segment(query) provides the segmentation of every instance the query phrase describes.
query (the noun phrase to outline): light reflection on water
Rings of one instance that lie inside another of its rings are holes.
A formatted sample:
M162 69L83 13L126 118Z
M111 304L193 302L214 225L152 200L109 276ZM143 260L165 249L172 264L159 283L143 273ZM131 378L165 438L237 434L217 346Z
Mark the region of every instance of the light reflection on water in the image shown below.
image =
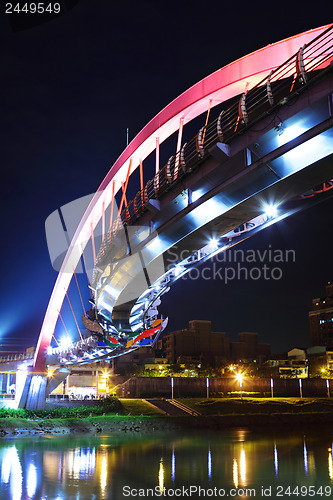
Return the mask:
M60 438L54 437L0 442L0 454L1 480L0 499L12 500L33 499L77 500L82 499L123 499L123 487L134 488L154 488L158 491L195 485L205 488L256 488L259 497L261 488L273 485L312 485L333 486L332 433L319 436L310 433L305 436L301 433L266 435L240 429L213 433L192 433L168 435L159 434L153 437L125 436L111 436Z

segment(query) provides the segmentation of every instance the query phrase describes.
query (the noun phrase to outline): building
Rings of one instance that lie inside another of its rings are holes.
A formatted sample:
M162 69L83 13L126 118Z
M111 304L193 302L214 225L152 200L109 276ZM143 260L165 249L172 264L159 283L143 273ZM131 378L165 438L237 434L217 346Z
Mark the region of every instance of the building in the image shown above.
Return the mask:
M254 361L263 362L271 358L271 348L269 344L259 343L258 338L258 333L254 332L242 332L238 334L239 342L230 342L230 353L231 361L236 363L240 362L249 361Z
M323 373L327 373L327 370L333 370L333 349L322 346L314 346L307 349L308 366L309 370L309 376L312 377L322 376Z
M314 299L313 300L313 310L309 312L311 346L320 346L333 347L333 285L329 283L326 287L326 296Z
M308 368L306 351L304 349L294 348L288 352L287 359L282 359L278 361L279 367L279 374L280 378L308 378Z
M135 366L143 366L147 364L151 365L157 363L162 363L162 361L156 360L155 351L150 347L141 347L119 357L114 358L114 372L124 374L128 368L132 368Z
M229 360L230 352L229 339L224 332L211 332L211 321L195 320L189 321L189 328L172 332L165 336L165 343L166 357L169 364L182 363L208 363L213 366L217 364L222 363Z

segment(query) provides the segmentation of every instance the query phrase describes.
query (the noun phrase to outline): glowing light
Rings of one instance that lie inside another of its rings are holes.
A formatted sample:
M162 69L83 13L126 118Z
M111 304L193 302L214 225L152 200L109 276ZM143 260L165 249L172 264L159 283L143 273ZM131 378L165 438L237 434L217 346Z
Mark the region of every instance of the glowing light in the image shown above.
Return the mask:
M304 460L304 467L306 476L308 476L308 456L307 449L305 441L304 442L303 450Z
M107 481L107 458L108 457L104 456L102 461L100 479L100 484L102 492L104 493L106 487Z
M243 375L242 373L238 373L237 372L236 377L240 385L241 388L242 386L243 379Z
M274 460L275 474L277 478L278 476L278 453L276 445L276 443L274 443Z
M73 455L72 459L73 461L72 465L73 469L73 477L77 479L84 477L88 477L94 474L96 463L96 457L95 448L91 449L88 447L87 449L81 448L76 448Z
M197 190L192 192L191 199L192 203L193 203L199 199L203 194L203 192L199 189Z
M30 464L28 469L27 478L27 493L29 498L31 498L35 495L37 487L37 469L35 465L31 463Z
M235 459L233 459L233 480L235 488L238 488L238 467L237 460Z
M245 451L246 450L242 449L240 457L240 477L243 484L247 483L246 482L246 458Z
M148 227L144 227L140 229L141 230L137 232L137 238L139 242L141 242L145 240L149 235L150 231L150 228Z
M175 480L175 473L176 469L175 462L175 457L174 448L172 451L171 469L171 478L174 483Z
M159 471L158 475L159 489L161 493L163 492L164 488L164 473L163 458L161 458L160 463Z
M280 146L289 142L297 137L306 131L307 130L303 127L298 123L293 125L288 126L284 126L282 123L278 128L278 145Z
M14 500L20 500L22 495L22 469L17 450L15 445L6 449L3 456L2 460L1 475L1 479L3 483L10 483L11 499Z
M211 479L212 473L212 460L211 451L209 448L208 455L208 478Z
M53 370L48 370L47 376L50 377L52 377L53 373Z
M198 206L193 209L190 213L191 218L195 223L198 227L207 223L211 220L213 214L216 217L226 212L230 207L222 202L213 198L202 203Z
M290 174L296 172L309 165L327 156L333 152L332 135L332 131L330 130L308 140L284 154L281 158L286 169L286 173Z
M332 449L329 449L328 462L328 470L330 479L333 481L333 462L332 453Z
M277 216L278 212L277 206L276 206L272 204L267 204L265 207L264 214L269 218L274 218Z
M177 264L174 269L175 278L176 277L177 277L183 272L184 268L184 267L178 264Z
M69 337L62 337L60 340L59 344L60 348L64 350L70 348L72 345L72 343Z
M212 238L210 241L210 245L215 249L219 248L218 247L218 240L216 238Z
M47 349L47 353L48 355L52 355L53 351L53 350L52 346L48 346Z

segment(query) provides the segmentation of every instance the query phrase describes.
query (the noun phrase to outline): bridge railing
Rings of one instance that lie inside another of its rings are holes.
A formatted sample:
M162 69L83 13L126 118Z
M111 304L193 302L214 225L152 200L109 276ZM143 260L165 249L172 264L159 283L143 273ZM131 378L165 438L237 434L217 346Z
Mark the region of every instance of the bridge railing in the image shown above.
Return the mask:
M4 363L13 361L28 360L33 359L34 355L33 353L27 353L29 354L23 353L19 353L21 354L14 354L0 357L0 363Z
M181 150L171 157L153 178L148 181L142 190L138 192L117 217L103 241L95 264L101 263L108 252L111 242L121 226L134 223L146 209L147 202L151 199L157 199L182 177L190 172L200 164L207 156L211 147L218 142L229 143L232 139L265 114L272 112L278 106L287 103L291 96L298 92L317 75L320 70L327 68L333 59L333 26L330 26L327 30L302 47L291 57L267 76L251 89L245 92L227 110L222 110L217 118L200 129L196 136L182 146Z

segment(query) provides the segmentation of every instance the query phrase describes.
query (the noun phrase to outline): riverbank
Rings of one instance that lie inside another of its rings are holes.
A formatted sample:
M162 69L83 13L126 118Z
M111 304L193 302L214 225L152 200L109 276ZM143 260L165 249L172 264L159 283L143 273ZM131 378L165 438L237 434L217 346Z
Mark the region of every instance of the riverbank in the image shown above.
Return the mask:
M202 414L198 416L172 416L161 415L143 400L121 400L123 414L87 415L63 418L22 418L14 416L0 419L0 437L5 438L52 435L85 434L93 435L100 434L153 434L161 432L179 432L192 429L213 430L225 429L237 427L245 427L252 429L268 430L277 428L281 430L288 430L294 428L312 429L316 427L328 427L333 425L333 401L326 399L253 399L247 398L242 399L216 399L206 400L194 399L181 400Z
M202 417L140 417L116 416L110 415L103 417L95 417L63 419L43 419L39 421L32 421L18 418L0 419L0 438L56 435L91 434L89 435L128 433L153 434L163 432L177 432L200 429L205 430L215 430L239 427L254 429L258 428L267 430L279 428L289 430L293 428L313 429L315 427L325 427L333 425L333 417L332 413L294 414L280 414L266 415L259 414L245 415L233 415Z

